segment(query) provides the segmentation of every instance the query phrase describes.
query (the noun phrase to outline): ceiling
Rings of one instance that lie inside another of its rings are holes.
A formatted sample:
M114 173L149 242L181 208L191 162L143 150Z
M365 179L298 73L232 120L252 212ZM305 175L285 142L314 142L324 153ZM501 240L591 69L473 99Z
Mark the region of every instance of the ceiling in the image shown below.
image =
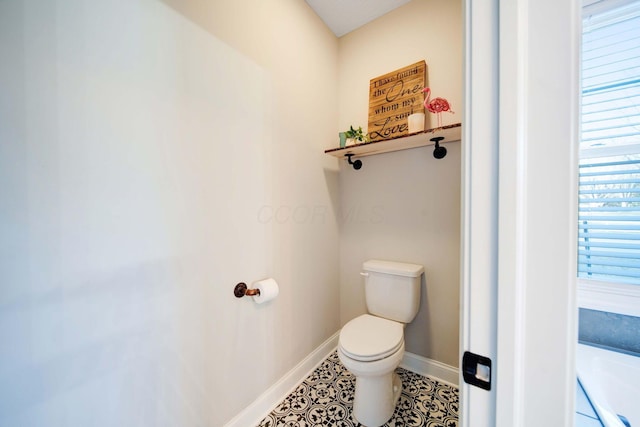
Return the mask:
M334 33L338 38L373 20L407 3L412 0L305 0L316 13Z

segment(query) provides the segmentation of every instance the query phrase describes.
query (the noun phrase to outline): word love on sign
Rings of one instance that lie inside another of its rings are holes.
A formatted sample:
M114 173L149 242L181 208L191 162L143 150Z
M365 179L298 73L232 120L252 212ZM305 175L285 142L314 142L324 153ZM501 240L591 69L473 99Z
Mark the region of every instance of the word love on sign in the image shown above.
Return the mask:
M424 98L422 90L425 86L426 72L426 64L424 60L370 80L369 99L368 132L372 141L377 141L395 138L408 134L408 116L413 113L424 112L423 102Z

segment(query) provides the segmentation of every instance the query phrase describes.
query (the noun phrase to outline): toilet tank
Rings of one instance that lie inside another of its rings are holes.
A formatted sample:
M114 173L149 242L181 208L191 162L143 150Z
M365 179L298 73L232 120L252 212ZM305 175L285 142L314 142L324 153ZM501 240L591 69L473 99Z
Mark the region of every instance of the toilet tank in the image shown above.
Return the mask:
M365 278L365 293L367 308L370 314L404 323L408 323L412 321L419 309L420 301L421 277L424 271L423 266L415 264L378 260L370 260L363 263L363 274Z

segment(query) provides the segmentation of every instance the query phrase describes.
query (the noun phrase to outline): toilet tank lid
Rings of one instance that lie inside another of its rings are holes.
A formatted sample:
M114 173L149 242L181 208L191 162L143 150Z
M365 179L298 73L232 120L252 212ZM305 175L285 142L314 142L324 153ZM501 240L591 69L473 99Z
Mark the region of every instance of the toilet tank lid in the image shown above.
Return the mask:
M418 277L424 272L424 268L422 265L382 260L369 260L363 263L363 270L369 272L375 272L411 277Z

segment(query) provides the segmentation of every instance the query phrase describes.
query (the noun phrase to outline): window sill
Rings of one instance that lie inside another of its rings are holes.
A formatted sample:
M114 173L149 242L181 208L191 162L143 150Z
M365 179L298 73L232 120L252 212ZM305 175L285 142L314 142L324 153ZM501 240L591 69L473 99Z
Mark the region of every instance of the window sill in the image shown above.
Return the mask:
M633 316L640 317L640 286L581 279L578 279L578 306L582 308Z

